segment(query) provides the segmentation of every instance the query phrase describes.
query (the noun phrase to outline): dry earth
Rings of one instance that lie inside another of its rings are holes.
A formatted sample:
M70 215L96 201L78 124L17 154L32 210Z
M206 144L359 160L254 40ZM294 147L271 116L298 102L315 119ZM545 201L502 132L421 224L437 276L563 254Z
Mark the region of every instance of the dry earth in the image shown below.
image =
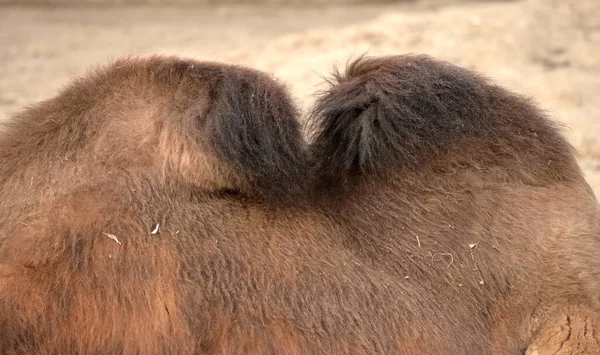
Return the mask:
M426 53L480 71L509 88L533 97L567 127L565 131L581 155L580 161L589 182L600 196L600 0L531 0L511 2L473 2L442 0L422 0L394 5L362 5L308 6L276 5L178 6L111 6L103 5L70 7L42 6L0 6L0 120L20 108L52 95L73 77L119 56L133 54L165 53L246 64L271 72L288 83L304 110L309 108L315 91L324 88L323 75L328 75L335 64L343 67L349 58L354 58L365 52L372 54Z

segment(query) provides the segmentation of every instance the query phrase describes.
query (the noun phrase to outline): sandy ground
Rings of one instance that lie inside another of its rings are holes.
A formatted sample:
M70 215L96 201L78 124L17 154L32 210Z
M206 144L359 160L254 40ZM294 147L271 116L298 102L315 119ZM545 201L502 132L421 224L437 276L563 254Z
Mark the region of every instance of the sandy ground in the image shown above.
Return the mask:
M309 109L315 91L324 88L323 75L328 75L335 64L343 67L347 60L363 53L378 54L426 53L480 71L509 88L533 97L558 120L566 124L565 132L579 152L581 165L596 194L600 196L600 0L541 0L481 2L422 0L396 5L313 6L309 7L261 5L224 6L134 7L130 6L50 7L0 6L0 120L22 107L51 96L69 80L91 68L123 55L161 53L246 64L271 72L286 82L304 109Z

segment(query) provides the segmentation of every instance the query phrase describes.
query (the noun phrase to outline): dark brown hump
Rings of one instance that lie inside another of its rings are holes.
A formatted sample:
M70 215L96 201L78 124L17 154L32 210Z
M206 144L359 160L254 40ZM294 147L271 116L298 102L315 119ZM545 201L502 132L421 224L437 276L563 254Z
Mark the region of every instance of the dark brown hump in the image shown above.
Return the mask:
M310 151L317 176L330 180L342 181L350 177L380 175L390 171L412 171L450 153L465 160L521 171L526 175L544 180L569 178L579 174L571 147L559 132L556 125L540 110L527 99L511 93L468 70L424 56L407 55L359 59L350 64L345 74L335 73L332 86L318 99L307 124L311 135Z

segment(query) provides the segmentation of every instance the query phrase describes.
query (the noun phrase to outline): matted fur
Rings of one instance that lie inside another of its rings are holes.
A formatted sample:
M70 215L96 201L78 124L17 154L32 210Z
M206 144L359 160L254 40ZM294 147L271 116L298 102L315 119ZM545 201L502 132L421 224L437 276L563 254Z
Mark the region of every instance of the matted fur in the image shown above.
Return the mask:
M76 82L56 97L17 114L0 137L0 353L198 354L520 354L556 344L549 336L559 320L583 317L581 330L597 329L600 232L599 207L577 166L571 148L534 105L489 83L471 72L426 58L407 56L362 60L353 64L317 105L312 121L314 137L307 148L302 141L296 112L285 90L262 73L239 67L158 57L122 60ZM599 336L582 334L593 350Z

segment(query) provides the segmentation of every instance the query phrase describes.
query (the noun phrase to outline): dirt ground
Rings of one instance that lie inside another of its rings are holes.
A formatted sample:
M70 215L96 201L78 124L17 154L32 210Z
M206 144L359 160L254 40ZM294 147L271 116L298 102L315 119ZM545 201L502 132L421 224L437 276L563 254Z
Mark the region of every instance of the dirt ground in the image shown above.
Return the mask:
M558 120L566 124L565 132L579 151L581 165L596 194L600 197L600 0L541 0L477 2L442 0L421 0L392 4L316 6L268 5L186 6L111 6L103 5L70 7L0 5L0 121L22 107L51 96L73 77L119 56L160 53L245 64L271 72L289 84L300 105L306 110L310 107L314 92L324 87L323 75L328 75L335 64L344 67L347 60L365 53L374 54L424 53L481 71L501 84L534 98Z

